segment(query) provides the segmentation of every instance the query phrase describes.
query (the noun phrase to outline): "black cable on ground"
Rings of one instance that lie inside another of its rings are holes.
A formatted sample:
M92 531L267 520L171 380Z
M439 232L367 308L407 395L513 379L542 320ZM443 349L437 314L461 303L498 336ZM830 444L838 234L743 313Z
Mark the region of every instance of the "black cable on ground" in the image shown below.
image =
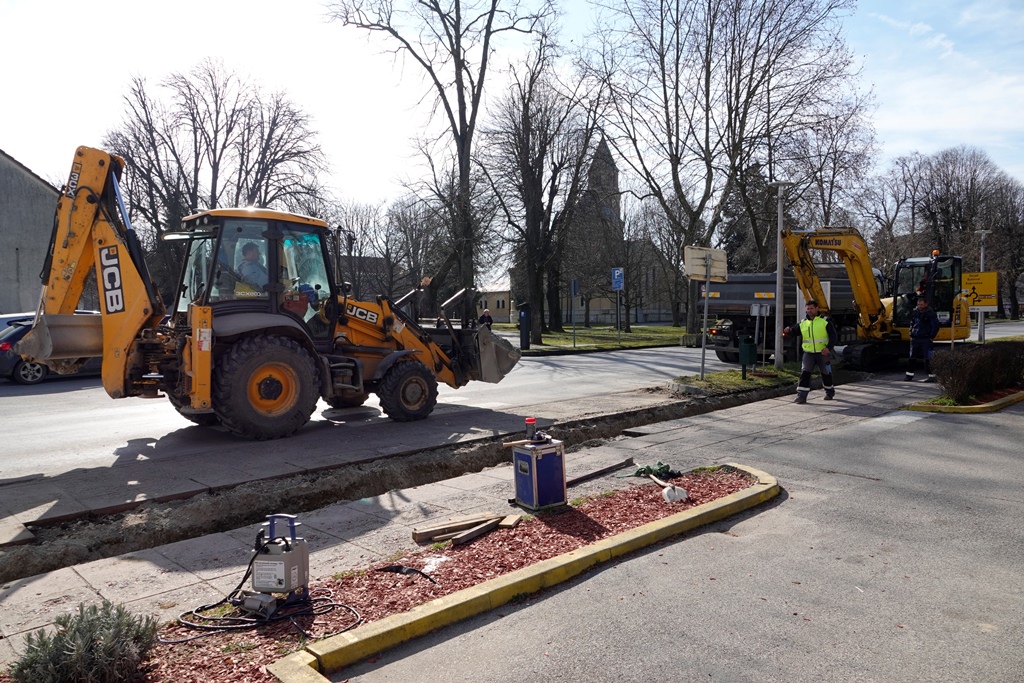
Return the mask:
M354 615L355 621L345 628L322 637L326 638L351 629L361 623L361 616L355 608L347 604L333 602L333 592L324 588L312 588L305 596L283 604L271 616L206 616L202 613L229 604L238 609L244 600L242 588L251 575L254 561L273 540L263 543L254 553L240 582L226 597L217 602L200 606L179 614L177 622L182 626L203 632L187 638L166 640L158 635L157 639L160 644L180 644L221 633L250 630L273 624L287 619L303 637L314 638L295 621L296 617L327 614L337 608L347 609ZM325 597L313 597L318 593L326 593Z

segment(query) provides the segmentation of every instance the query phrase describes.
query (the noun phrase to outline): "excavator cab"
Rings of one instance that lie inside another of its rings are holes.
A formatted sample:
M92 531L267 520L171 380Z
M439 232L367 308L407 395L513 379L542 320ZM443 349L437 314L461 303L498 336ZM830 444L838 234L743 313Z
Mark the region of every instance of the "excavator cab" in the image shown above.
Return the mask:
M935 311L940 324L939 339L950 340L950 328L955 327L955 338L965 338L970 331L964 329L968 323L964 311L965 303L960 295L962 279L962 257L947 255L935 255L931 257L906 258L900 261L896 268L893 296L893 326L904 339L909 339L909 328L918 297L924 296L930 307Z

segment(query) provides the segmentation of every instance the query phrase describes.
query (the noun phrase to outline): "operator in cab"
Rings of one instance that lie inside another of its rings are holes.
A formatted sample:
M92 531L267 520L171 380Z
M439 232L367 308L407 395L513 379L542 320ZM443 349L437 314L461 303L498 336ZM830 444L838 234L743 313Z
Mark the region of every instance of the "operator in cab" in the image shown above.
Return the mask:
M805 307L806 317L797 327L786 327L783 332L786 337L793 333L800 337L802 350L801 373L798 384L795 402L799 404L805 404L810 390L810 381L815 366L819 369L825 394L825 400L832 400L836 394L831 370L831 360L834 355L834 347L838 339L838 334L833 324L818 315L819 309L816 301L808 300Z
M239 277L244 283L261 292L269 280L267 269L263 264L260 250L258 245L252 242L247 242L242 249L242 260L239 264L237 269Z

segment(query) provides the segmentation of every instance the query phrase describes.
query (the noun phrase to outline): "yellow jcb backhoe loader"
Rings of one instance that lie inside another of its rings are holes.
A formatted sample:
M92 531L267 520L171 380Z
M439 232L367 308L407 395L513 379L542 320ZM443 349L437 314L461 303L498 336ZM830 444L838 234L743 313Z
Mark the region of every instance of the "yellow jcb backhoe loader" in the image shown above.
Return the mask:
M124 164L120 157L82 146L76 151L71 174L58 202L49 252L42 272L43 290L34 327L15 350L60 372L71 372L87 357L102 356L102 384L111 398L165 396L180 414L199 425L220 424L236 435L259 440L288 436L307 423L320 397L333 407L357 407L375 392L385 413L397 422L424 419L434 410L438 380L456 388L475 380L497 383L516 365L521 352L486 328L455 328L442 311L438 327L425 330L383 296L371 301L353 301L333 275L323 220L264 209L216 209L183 218L181 230L164 238L187 240L187 255L168 311L146 267L141 246L128 220L118 183ZM102 316L73 314L92 271L96 276Z

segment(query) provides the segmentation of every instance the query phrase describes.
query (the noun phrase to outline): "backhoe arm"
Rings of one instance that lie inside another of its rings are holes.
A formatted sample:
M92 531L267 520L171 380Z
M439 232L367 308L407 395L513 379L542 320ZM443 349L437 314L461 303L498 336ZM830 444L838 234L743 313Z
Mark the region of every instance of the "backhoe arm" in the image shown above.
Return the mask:
M33 329L16 348L19 353L46 363L59 372L73 370L81 358L101 355L103 384L108 394L115 398L140 393L132 390L129 365L142 366L138 358L133 359L136 340L144 329L156 327L166 312L145 264L141 247L124 210L117 182L125 163L120 158L88 147L79 147L76 151L72 169L57 205L50 247L41 275L43 285L39 307ZM74 315L89 275L95 271L102 316Z
M865 339L880 338L888 331L884 305L880 297L868 253L867 245L858 231L852 228L823 228L818 230L800 231L783 230L782 237L784 245L798 283L806 298L817 300L822 316L828 316L828 304L809 249L822 249L836 252L842 258L852 287L855 305L858 312L858 336Z

